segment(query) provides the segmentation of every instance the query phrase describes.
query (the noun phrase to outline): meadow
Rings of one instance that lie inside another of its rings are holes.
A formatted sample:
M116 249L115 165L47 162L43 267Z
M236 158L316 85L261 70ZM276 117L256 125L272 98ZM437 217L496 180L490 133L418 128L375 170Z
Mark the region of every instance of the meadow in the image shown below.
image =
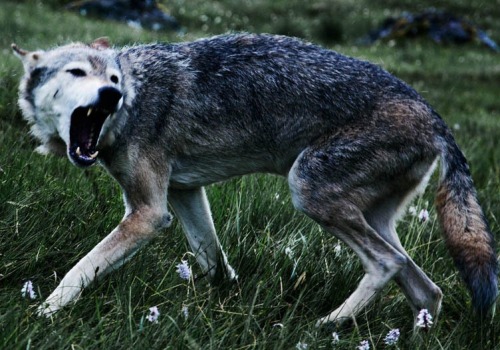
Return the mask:
M334 309L353 291L362 276L362 266L353 252L292 207L285 179L259 174L207 187L217 232L239 277L238 283L214 287L202 279L181 280L175 266L187 259L195 276L201 273L178 224L162 232L123 267L84 291L79 300L49 319L36 317L36 308L72 266L117 225L124 212L119 186L98 166L84 171L71 165L68 159L35 154L35 144L17 106L17 87L23 68L10 51L11 42L30 50L76 41L88 42L105 35L117 46L156 41L183 41L231 31L267 32L299 36L343 53L377 63L415 87L444 117L469 161L483 210L498 241L500 228L500 56L475 43L439 46L425 39L384 42L371 46L358 45L355 41L389 15L435 7L450 9L487 29L492 38L500 41L500 1L494 0L475 2L465 1L355 0L276 0L164 1L163 6L184 26L181 32L160 33L132 28L124 24L82 17L64 10L62 0L0 2L0 210L0 349L298 349L354 349L365 339L372 349L386 349L384 338L390 329L400 329L399 349L500 349L500 315L496 313L486 320L478 320L471 311L470 298L444 246L433 203L437 177L433 177L424 195L411 204L415 211L428 210L430 219L423 221L409 211L397 226L402 243L416 262L444 292L442 312L429 331L412 334L413 314L394 282L350 325L336 330L340 340L334 344L330 327L315 328L316 319ZM26 281L32 281L36 298L22 297L21 289ZM157 323L148 321L149 309L156 305L160 313Z

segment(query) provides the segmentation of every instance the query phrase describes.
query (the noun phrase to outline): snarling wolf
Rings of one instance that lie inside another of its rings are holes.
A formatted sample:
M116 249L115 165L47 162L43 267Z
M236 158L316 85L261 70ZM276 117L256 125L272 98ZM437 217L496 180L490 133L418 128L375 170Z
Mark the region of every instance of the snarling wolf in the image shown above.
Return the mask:
M348 245L361 259L365 274L355 291L334 311L319 320L318 324L352 318L392 279L399 285L415 314L425 308L435 317L440 310L442 292L413 261L402 246L395 231L395 222L405 206L427 182L439 157L442 163L436 205L446 244L470 292L474 308L484 316L493 305L497 294L497 262L492 234L478 201L467 163L445 123L415 90L377 66L292 38L268 35L233 34L186 43L141 45L117 50L103 37L88 45L78 43L43 51L28 52L13 45L13 50L23 63L25 74L21 82L19 104L33 134L40 142L39 152L67 155L71 162L82 168L99 163L118 181L124 193L125 215L117 227L70 270L39 310L48 316L78 297L85 286L124 263L159 231L169 226L172 220L167 203L179 219L202 269L213 280L236 278L216 235L204 186L236 176L258 172L278 174L287 177L294 206Z

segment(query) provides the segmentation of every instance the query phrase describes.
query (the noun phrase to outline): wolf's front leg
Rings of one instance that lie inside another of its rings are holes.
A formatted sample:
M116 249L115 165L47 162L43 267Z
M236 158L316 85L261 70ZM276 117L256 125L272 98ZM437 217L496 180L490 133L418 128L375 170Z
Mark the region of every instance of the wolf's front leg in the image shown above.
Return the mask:
M38 312L48 316L78 297L81 291L96 278L103 276L109 272L119 267L124 263L144 244L150 240L159 229L170 225L171 218L166 211L162 211L155 208L145 206L138 208L131 213L103 240L95 247L68 272L54 291L40 307Z
M126 210L124 218L116 228L84 257L68 272L54 291L39 308L38 313L49 316L73 300L77 298L83 289L94 280L121 266L143 245L149 241L159 230L170 226L172 219L167 209L167 187L168 179L167 175L149 168L147 164L142 164L132 169L140 169L135 173L129 173L126 178L117 178L124 191Z
M225 279L233 280L237 277L235 271L228 263L227 258L221 246L216 233L212 218L208 201L203 187L187 190L169 189L169 202L173 209L174 213L181 223L188 239L191 248L204 272L215 282Z

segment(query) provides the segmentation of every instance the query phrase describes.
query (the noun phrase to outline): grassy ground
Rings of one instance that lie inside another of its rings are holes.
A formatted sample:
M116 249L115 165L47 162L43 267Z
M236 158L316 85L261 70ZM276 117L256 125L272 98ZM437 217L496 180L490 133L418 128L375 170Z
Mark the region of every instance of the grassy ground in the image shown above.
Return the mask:
M432 204L435 181L431 182L427 193L413 205L430 210L430 220L424 223L410 215L405 216L399 226L400 236L410 255L444 291L443 313L430 333L412 338L412 314L401 293L392 283L352 326L339 331L340 342L333 347L330 330L314 328L314 321L340 304L355 287L363 271L355 255L334 238L324 233L313 222L293 211L284 179L262 175L248 177L212 186L208 190L218 234L241 278L237 284L214 288L201 281L186 283L177 276L175 265L185 258L193 265L194 272L199 273L178 225L160 235L120 270L86 290L77 304L69 306L51 319L39 319L34 314L35 306L54 289L61 277L119 221L122 215L121 195L118 186L98 167L84 172L71 166L68 160L33 154L34 144L16 106L17 85L21 72L20 64L10 53L9 46L12 41L28 49L43 48L75 40L87 41L105 35L118 45L160 40L167 41L187 40L230 30L263 31L302 36L346 53L376 62L415 86L455 129L456 138L470 161L474 178L486 215L497 238L500 231L500 101L499 97L500 57L475 44L457 47L439 47L424 40L381 44L371 47L354 46L354 41L386 15L433 6L449 8L490 29L494 39L500 40L500 7L498 1L421 1L417 4L409 0L380 2L340 0L310 1L200 1L170 0L165 6L181 21L186 33L184 37L140 31L119 24L86 19L59 10L60 1L4 2L0 4L0 257L0 349L182 349L290 349L300 342L308 344L310 349L354 349L363 340L368 340L372 349L384 349L383 338L391 328L400 328L401 336L398 346L403 349L500 349L500 315L480 325L470 312L470 300L443 245ZM21 287L26 280L33 281L38 298L33 301L21 297ZM158 325L145 319L150 306L158 306L161 313ZM189 315L184 317L182 308L187 307Z

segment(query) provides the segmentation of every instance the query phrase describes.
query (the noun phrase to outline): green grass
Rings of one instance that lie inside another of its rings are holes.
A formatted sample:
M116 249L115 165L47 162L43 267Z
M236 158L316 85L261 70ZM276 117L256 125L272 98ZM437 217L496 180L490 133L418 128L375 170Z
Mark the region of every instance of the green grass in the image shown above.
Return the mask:
M380 2L344 0L306 1L225 0L217 1L170 1L165 5L185 26L185 36L138 31L120 24L82 18L59 9L61 1L4 2L0 4L0 197L0 349L292 349L299 341L309 344L310 349L332 349L330 331L313 327L315 320L338 306L354 289L362 274L360 262L344 245L337 255L333 249L339 242L292 208L285 180L276 177L256 175L209 187L208 192L219 236L240 276L238 284L212 287L202 280L192 283L181 281L174 267L185 257L200 274L178 224L163 232L121 269L87 289L77 303L66 308L51 319L41 319L34 315L37 304L53 290L64 274L117 224L123 213L120 189L100 168L79 171L66 160L33 154L34 143L16 105L21 66L10 52L9 45L14 42L27 49L44 48L72 41L87 41L107 35L118 46L137 42L189 40L212 34L239 30L297 35L329 46L341 52L378 63L416 87L452 126L458 125L455 136L468 158L483 207L495 236L500 232L500 104L498 84L500 80L500 57L477 45L439 47L424 40L378 44L372 47L360 47L352 43L386 15L433 6L449 8L479 23L499 42L500 30L498 1L421 1L416 3L409 0ZM430 209L431 221L421 224L412 216L405 216L398 228L403 243L412 257L444 291L443 311L432 332L412 337L412 314L403 296L393 282L357 319L355 325L340 330L338 349L354 349L361 340L368 339L372 349L384 349L383 338L391 328L401 328L400 349L500 349L500 315L480 325L470 312L470 300L445 249L436 220L433 204L435 184L432 180L427 193L414 205ZM22 299L20 291L25 280L33 280L38 296L35 301ZM149 306L159 306L161 314L157 325L145 320ZM185 305L190 316L186 320L181 311ZM292 260L285 252L288 247L295 253Z

